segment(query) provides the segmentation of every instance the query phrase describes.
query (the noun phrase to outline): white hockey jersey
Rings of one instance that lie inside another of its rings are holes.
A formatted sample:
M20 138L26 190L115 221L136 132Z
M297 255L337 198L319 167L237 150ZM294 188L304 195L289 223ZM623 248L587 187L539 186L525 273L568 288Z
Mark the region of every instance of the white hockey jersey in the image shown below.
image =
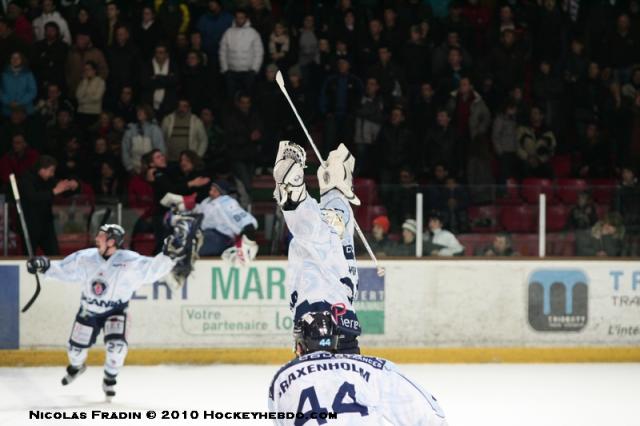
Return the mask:
M349 202L339 190L335 189L329 191L320 198L320 209L332 209L340 215L345 226L345 231L342 239L343 253L349 267L349 275L354 286L354 299L357 292L359 279L355 254L354 233L355 228L354 223L354 214Z
M74 253L59 261L51 261L50 267L44 274L45 278L50 278L65 282L82 283L81 304L82 309L94 315L100 315L115 309L125 307L136 290L145 284L150 284L162 278L172 270L175 261L161 253L153 257L146 257L132 251L119 249L106 260L100 255L97 248L89 248Z
M343 253L342 241L334 229L322 220L320 207L316 200L309 196L299 204L295 210L284 210L283 213L288 227L293 236L289 247L287 277L287 285L291 295L290 306L294 313L294 321L298 319L307 312L320 311L338 312L336 319L340 330L352 334L360 334L360 326L352 304L355 296L355 285L351 278L350 266Z
M333 354L326 352L315 352L289 362L276 373L269 389L269 407L271 412L292 413L305 413L305 419L285 419L274 421L278 426L293 425L315 425L319 424L356 426L360 425L433 426L446 426L445 416L436 399L402 374L394 364L384 359L359 355L343 354ZM337 414L334 419L316 420L320 412Z
M236 199L228 195L223 195L213 199L209 197L196 205L193 211L204 215L201 230L214 229L230 237L234 237L240 233L245 226L252 225L257 229L257 222L256 218L242 208L239 204Z

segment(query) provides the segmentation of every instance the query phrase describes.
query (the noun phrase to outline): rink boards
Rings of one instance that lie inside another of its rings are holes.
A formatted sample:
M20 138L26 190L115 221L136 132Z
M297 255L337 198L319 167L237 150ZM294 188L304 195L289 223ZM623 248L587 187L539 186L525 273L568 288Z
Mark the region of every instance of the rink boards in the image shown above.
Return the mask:
M356 307L364 332L361 341L367 352L387 357L399 362L513 362L640 361L640 263L631 261L521 260L517 261L457 260L393 260L382 262L387 272L384 278L377 277L372 264L361 261L360 286ZM262 260L245 269L232 268L220 261L201 260L184 288L173 292L163 283L148 284L136 292L129 309L130 362L144 364L167 362L202 363L218 362L277 363L290 358L292 322L286 285L286 260ZM31 364L63 364L65 346L73 319L79 307L80 288L78 284L44 280L41 296L27 313L20 315L19 310L31 296L35 287L35 279L25 271L24 261L1 261L0 271L0 349L0 365ZM91 359L99 363L101 354L94 353Z

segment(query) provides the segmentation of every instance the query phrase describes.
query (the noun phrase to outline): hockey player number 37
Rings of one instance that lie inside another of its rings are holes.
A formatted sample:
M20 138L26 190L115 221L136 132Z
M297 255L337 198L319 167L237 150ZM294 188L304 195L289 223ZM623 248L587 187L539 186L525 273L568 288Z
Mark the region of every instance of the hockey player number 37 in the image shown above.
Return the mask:
M354 385L345 381L340 387L334 398L332 405L332 411L337 414L346 413L358 413L362 416L368 416L368 408L356 402ZM300 395L300 399L297 412L302 412L307 400L312 408L304 413L304 417L296 419L295 426L301 426L310 420L317 420L318 424L326 424L328 420L320 418L311 418L310 414L315 412L316 416L321 413L327 414L329 410L320 406L316 392L313 386L303 390ZM343 402L347 395L354 402L348 403Z

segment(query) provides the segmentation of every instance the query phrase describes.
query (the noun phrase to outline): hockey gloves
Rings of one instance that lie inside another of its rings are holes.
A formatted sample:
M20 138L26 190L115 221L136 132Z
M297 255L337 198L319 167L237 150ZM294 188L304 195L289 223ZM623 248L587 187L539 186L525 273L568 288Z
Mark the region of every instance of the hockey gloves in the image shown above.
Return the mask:
M330 152L326 162L318 168L317 174L320 188L321 195L325 194L332 189L336 189L343 193L349 202L357 206L361 204L360 200L355 194L353 190L353 174L355 163L355 159L348 150L345 145L341 143L338 148Z
M274 196L278 204L286 210L293 209L306 198L307 194L306 187L304 180L304 171L306 158L306 154L303 148L296 144L288 141L281 141L279 145L276 161L274 167L273 174L276 185Z
M228 262L234 266L247 266L256 256L258 252L258 244L254 241L250 239L244 234L242 237L238 236L234 245L223 252L221 256L223 260Z
M43 256L38 256L33 258L32 258L27 261L27 268L28 272L32 274L39 273L45 273L49 269L50 265L50 261L47 257Z

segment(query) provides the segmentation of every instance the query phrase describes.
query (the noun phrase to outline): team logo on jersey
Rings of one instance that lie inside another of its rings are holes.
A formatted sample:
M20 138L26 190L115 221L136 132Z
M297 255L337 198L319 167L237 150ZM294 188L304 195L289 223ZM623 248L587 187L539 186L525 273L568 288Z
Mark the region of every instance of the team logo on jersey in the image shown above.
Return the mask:
M107 288L107 283L101 280L95 280L91 285L92 291L96 296L100 296L104 294Z
M588 314L588 277L583 271L575 269L540 269L532 272L528 280L528 319L531 326L537 331L579 331L587 324Z

